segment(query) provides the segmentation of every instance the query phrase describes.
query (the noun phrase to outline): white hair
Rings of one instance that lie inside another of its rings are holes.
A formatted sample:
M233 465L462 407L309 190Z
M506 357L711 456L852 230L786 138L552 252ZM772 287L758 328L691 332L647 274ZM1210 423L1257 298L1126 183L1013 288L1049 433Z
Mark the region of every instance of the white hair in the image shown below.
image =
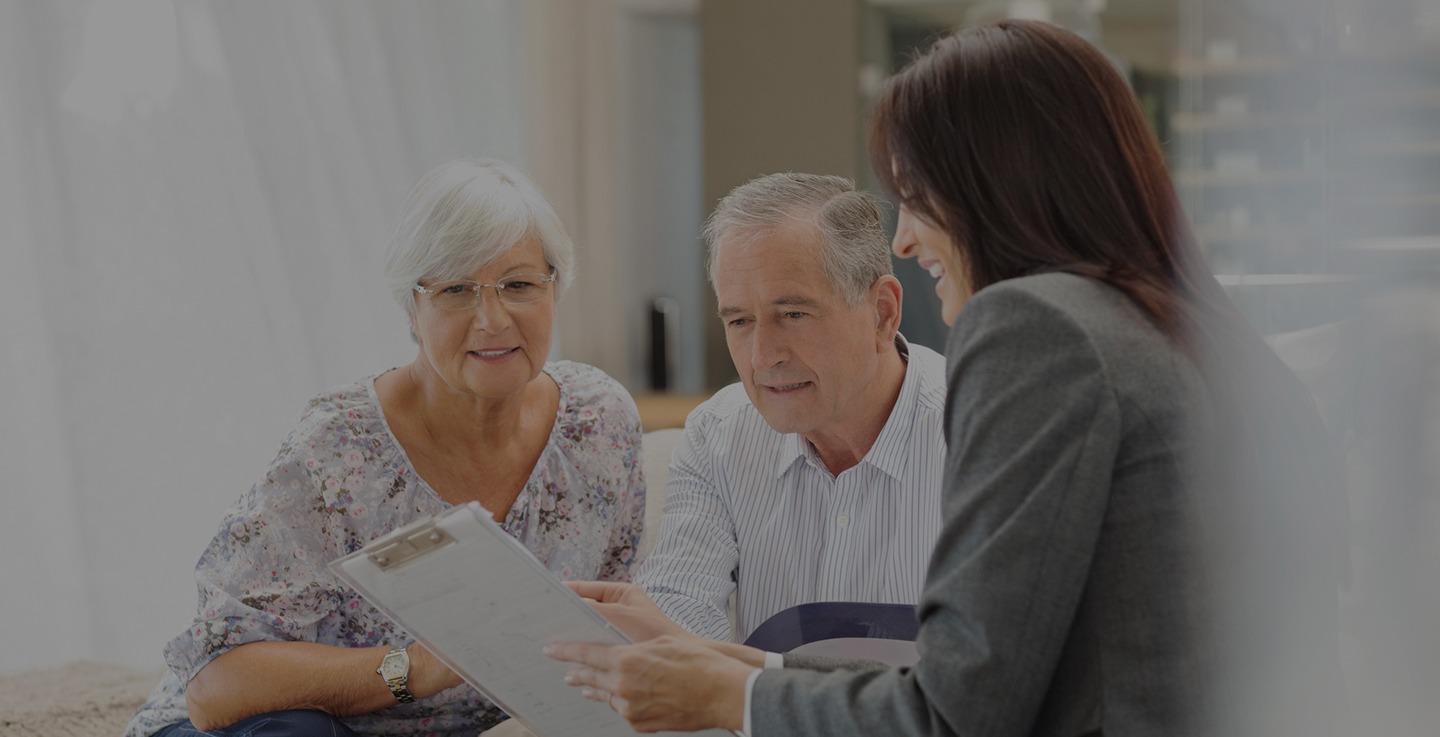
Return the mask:
M557 302L574 278L574 246L553 208L535 185L517 167L496 159L456 159L435 168L419 179L406 201L389 244L384 272L395 299L412 318L416 310L414 286L424 279L444 280L465 279L476 270L490 264L528 236L540 240L546 260L555 271Z
M889 243L882 229L878 200L869 194L857 190L852 180L838 176L791 173L777 173L756 178L734 189L722 199L705 225L704 236L709 248L708 273L713 288L716 282L719 248L726 241L743 236L754 240L795 222L811 222L821 236L823 271L828 281L853 309L861 305L868 290L881 276L893 274Z

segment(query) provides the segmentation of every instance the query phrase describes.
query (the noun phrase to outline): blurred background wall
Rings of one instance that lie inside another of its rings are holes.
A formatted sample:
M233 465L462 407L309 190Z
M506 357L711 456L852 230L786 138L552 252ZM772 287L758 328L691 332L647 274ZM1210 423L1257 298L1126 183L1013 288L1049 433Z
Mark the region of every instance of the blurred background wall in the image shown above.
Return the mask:
M800 0L779 3L768 0L735 0L702 3L704 104L704 195L707 212L731 189L755 177L779 171L812 172L858 178L862 170L861 95L857 85L864 4L858 1ZM721 322L706 320L707 382L713 388L735 381L737 374L727 350ZM707 314L715 312L714 290L707 290Z
M306 399L324 388L411 361L414 348L379 276L386 235L404 194L422 172L455 156L498 155L529 171L554 202L579 247L579 281L560 311L556 355L599 365L636 394L649 428L675 424L710 391L734 379L704 271L699 225L724 192L758 174L787 170L842 174L874 189L863 141L863 110L882 82L942 32L999 17L1043 18L1094 41L1127 77L1162 142L1195 235L1222 284L1315 394L1349 470L1351 579L1342 592L1342 651L1357 715L1424 734L1440 678L1439 625L1440 329L1440 0L498 0L174 2L170 0L0 1L0 551L0 674L82 658L157 668L162 645L188 620L195 598L189 571L227 504L259 476ZM945 339L931 280L908 260L895 265L905 290L904 333L939 350Z
M262 473L289 424L317 390L410 361L414 354L402 317L380 280L381 251L393 216L412 182L432 165L459 155L489 153L528 164L522 4L503 0L444 3L323 2L187 3L153 0L40 3L6 0L0 3L0 378L1 556L0 667L8 672L80 658L152 666L196 599L188 573L226 506Z

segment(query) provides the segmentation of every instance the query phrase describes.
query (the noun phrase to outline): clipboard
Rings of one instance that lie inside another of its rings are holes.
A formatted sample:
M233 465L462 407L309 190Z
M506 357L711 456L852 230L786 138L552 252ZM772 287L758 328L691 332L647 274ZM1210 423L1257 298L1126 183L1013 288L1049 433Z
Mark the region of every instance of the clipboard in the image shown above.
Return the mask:
M628 737L637 733L606 704L586 700L579 689L565 685L562 678L571 665L549 659L540 652L545 643L565 641L628 645L631 641L567 587L530 552L492 520L490 513L475 501L404 526L329 564L331 570L372 604L396 622L464 680L539 737ZM737 733L719 729L690 734L726 737Z

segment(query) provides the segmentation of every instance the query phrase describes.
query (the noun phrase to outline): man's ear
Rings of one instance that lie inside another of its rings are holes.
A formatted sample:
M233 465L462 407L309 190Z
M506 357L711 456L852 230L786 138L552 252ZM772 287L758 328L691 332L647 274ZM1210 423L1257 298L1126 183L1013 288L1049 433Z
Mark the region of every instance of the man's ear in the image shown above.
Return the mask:
M901 321L902 301L902 288L900 282L892 275L883 275L871 287L872 297L875 301L877 318L876 331L877 349L883 351L892 348Z

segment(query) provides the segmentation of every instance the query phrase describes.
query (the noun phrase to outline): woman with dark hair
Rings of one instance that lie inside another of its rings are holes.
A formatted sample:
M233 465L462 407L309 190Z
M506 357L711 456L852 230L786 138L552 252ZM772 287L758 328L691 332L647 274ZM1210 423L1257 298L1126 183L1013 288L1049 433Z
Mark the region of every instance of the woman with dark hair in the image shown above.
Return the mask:
M552 655L580 663L568 680L607 700L640 730L745 727L757 735L951 735L1222 734L1287 731L1297 717L1308 735L1336 727L1328 698L1339 693L1335 644L1334 468L1319 418L1305 389L1240 316L1204 265L1180 212L1160 150L1128 88L1103 55L1077 36L1048 24L1005 20L948 36L890 81L873 109L869 134L873 166L901 206L893 252L919 261L935 278L949 335L945 520L919 608L918 665L894 670L785 655L783 669L763 669L763 653L663 638L632 647L551 646Z

